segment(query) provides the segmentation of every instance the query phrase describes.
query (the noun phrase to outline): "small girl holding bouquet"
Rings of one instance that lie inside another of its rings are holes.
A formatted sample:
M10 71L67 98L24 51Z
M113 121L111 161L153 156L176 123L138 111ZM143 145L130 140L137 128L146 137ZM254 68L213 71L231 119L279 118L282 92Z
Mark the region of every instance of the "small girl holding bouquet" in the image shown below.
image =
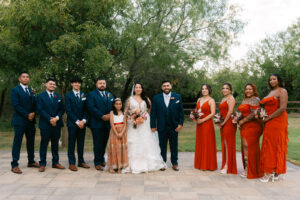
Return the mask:
M120 98L116 98L113 103L112 110L110 113L110 121L111 129L109 139L108 161L107 162L108 169L111 173L115 173L116 172L121 173L121 170L129 166L128 161L127 139L127 137L126 127L127 127L126 117L124 116L122 102Z

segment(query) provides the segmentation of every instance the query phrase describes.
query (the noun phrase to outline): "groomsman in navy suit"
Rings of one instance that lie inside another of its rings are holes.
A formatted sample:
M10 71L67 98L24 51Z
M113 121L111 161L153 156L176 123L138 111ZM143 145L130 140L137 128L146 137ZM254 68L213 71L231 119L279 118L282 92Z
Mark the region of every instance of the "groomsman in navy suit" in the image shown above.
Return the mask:
M171 92L172 88L171 82L166 80L162 82L162 89L163 93L156 95L153 99L150 117L151 128L153 132L158 131L159 140L159 144L161 149L161 153L162 157L165 162L167 161L167 146L168 140L170 144L171 156L171 162L173 166L173 170L177 171L179 170L178 165L178 135L183 125L184 120L184 116L183 103L180 95L173 92Z
M86 129L87 115L86 96L80 89L82 83L82 79L78 77L73 77L70 82L73 90L66 94L65 99L65 108L67 115L68 137L68 149L69 169L72 171L77 171L75 153L74 155L75 147L75 143L77 143L78 166L84 168L90 168L85 162L83 157L84 149L84 145Z
M46 90L37 96L37 110L40 115L39 127L41 135L40 152L40 167L39 171L44 173L46 164L47 149L49 141L51 141L52 161L52 167L59 169L65 169L66 168L59 164L59 156L58 154L59 140L61 133L61 127L63 127L63 123L62 116L64 112L64 107L62 99L62 96L55 92L56 86L56 81L53 79L47 79L45 84Z
M98 78L96 81L96 89L90 92L87 99L89 115L89 127L91 128L93 137L94 162L95 168L102 171L105 166L105 161L104 156L107 143L109 137L110 125L109 121L110 117L110 112L112 108L112 103L114 99L113 95L109 92L105 91L106 87L106 80L102 78Z
M30 81L29 74L26 72L21 72L18 79L20 84L11 90L11 102L14 109L14 113L12 121L12 124L14 128L14 137L12 151L12 158L11 167L12 167L11 171L18 174L22 173L18 163L20 155L20 151L24 134L25 132L26 139L26 143L28 158L28 167L39 167L38 163L34 162L34 152L35 130L36 132L35 125L36 101L32 89L27 86Z

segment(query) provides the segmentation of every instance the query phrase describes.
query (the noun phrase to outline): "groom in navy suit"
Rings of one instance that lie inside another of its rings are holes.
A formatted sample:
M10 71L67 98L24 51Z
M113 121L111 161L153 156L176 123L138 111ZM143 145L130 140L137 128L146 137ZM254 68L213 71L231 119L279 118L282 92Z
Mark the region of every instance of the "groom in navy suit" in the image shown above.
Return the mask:
M75 153L74 155L75 147L76 142L77 144L78 166L84 168L90 168L85 162L83 157L86 128L87 114L86 96L80 89L82 83L82 79L78 77L73 77L70 82L73 90L69 92L65 97L65 108L67 115L68 137L68 149L69 169L72 171L77 171Z
M62 116L64 112L64 107L62 99L62 96L55 92L56 85L56 81L53 79L47 79L45 84L46 90L37 96L37 110L40 115L39 126L41 135L40 150L40 167L39 172L44 172L45 171L47 151L48 144L51 139L52 163L52 168L64 169L66 168L59 164L59 156L58 154L59 140L61 133L61 127L63 127L63 123Z
M184 119L183 103L180 95L173 92L171 92L172 86L170 81L167 80L162 82L162 89L163 93L156 95L153 99L150 117L151 128L153 132L158 131L159 140L159 144L161 149L161 153L162 157L165 162L167 161L167 144L169 139L171 154L171 162L173 166L173 170L177 171L179 170L178 165L178 134L181 129L183 125Z
M93 137L94 162L95 168L102 171L106 164L104 157L105 151L109 136L110 128L110 121L109 123L110 116L110 112L112 108L112 104L114 99L113 95L109 92L105 91L106 87L106 80L102 78L98 78L96 81L96 89L92 91L88 94L87 102L89 114L89 126L91 129Z
M18 162L20 155L20 151L24 134L25 132L26 140L26 144L28 156L28 167L39 167L38 163L34 162L34 152L35 130L36 132L35 125L36 101L32 89L27 86L30 80L28 72L21 72L18 79L20 83L18 86L14 87L11 91L11 102L14 109L14 113L12 121L12 124L14 128L14 137L12 151L12 157L13 159L11 163L11 167L12 167L11 171L18 174L22 173L21 169L18 166Z

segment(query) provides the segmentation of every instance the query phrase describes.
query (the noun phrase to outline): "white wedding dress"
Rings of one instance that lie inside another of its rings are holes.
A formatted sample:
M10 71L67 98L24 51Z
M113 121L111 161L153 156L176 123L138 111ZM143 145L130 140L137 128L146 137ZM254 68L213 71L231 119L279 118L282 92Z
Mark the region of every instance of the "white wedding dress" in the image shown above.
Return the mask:
M123 170L123 173L129 172L134 173L138 173L154 171L160 170L162 168L166 168L166 165L161 156L160 151L158 136L157 132L152 133L150 126L150 117L147 112L147 119L141 124L137 125L137 128L134 128L132 123L127 119L127 133L128 151L129 167ZM140 108L141 111L147 111L147 106L145 101L142 101L140 105L133 97L129 97L129 110L133 109Z

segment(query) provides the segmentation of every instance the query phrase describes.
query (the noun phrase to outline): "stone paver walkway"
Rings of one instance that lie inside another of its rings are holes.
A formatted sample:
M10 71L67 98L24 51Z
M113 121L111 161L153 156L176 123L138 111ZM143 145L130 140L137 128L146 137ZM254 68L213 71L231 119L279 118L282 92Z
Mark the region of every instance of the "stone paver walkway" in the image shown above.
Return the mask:
M128 200L159 199L163 200L174 199L199 199L203 200L207 199L226 200L246 199L265 200L269 199L276 200L284 200L288 199L295 200L300 200L300 167L288 163L288 171L286 176L273 183L261 183L257 180L248 180L237 175L221 175L218 171L212 172L209 171L205 172L193 169L194 153L179 153L180 172L176 172L169 168L163 172L162 171L136 175L128 174L111 174L107 172L102 172L96 171L93 166L91 169L84 169L80 168L78 172L72 172L68 169L64 170L51 169L49 163L45 173L41 173L36 169L26 167L26 152L22 153L20 166L23 171L22 175L13 174L10 170L11 152L0 151L0 199L11 200L36 199L41 200L45 199L56 200L81 199L98 200ZM66 153L60 153L61 157L61 164L67 167L67 157ZM86 153L85 156L88 163L92 166L92 153ZM238 172L242 171L240 152L238 154ZM221 154L218 152L218 164L221 165ZM51 161L50 156L48 152L48 161Z

